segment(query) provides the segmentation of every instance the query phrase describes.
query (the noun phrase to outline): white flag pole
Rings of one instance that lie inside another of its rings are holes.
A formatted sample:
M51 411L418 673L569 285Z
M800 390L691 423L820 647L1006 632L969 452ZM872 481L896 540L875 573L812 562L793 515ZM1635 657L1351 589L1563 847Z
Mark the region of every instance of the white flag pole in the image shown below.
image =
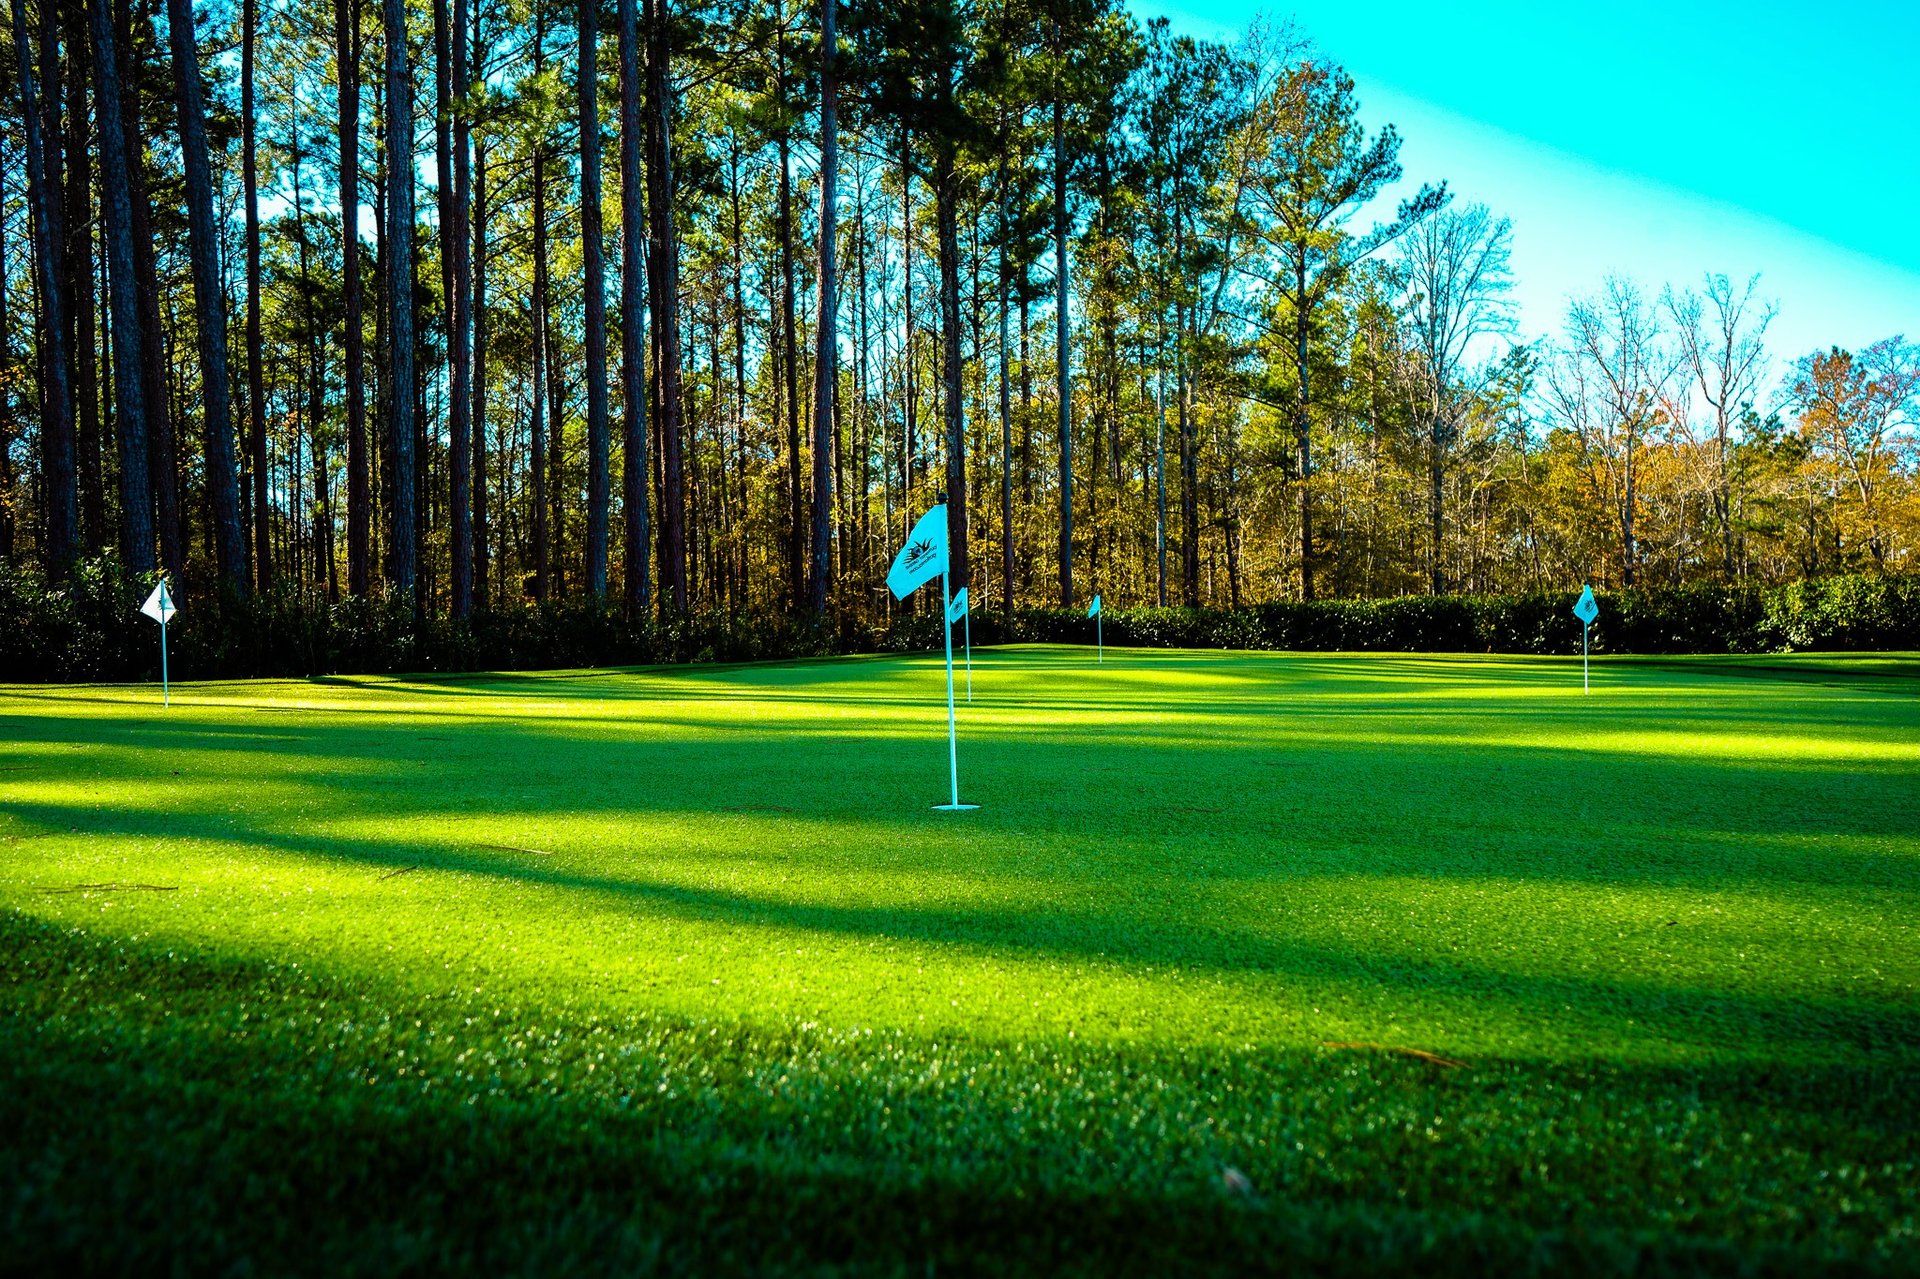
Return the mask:
M160 640L163 690L163 706L170 706L170 695L166 633L169 620L177 610L167 590L163 575L139 611L155 620L160 628Z
M963 616L963 631L965 643L966 665L967 699L970 703L973 699L973 690L971 674L970 614L970 601L968 609Z
M1583 695L1590 695L1590 687L1588 671L1588 634L1590 623L1583 622Z
M1096 614L1097 660L1097 664L1103 664L1103 612Z
M957 743L953 667L951 649L951 623L946 613L951 601L948 592L949 583L947 570L943 564L941 577L943 601L942 609L947 681L947 697L949 714L950 782L950 808L956 810L961 807L958 795L957 778Z

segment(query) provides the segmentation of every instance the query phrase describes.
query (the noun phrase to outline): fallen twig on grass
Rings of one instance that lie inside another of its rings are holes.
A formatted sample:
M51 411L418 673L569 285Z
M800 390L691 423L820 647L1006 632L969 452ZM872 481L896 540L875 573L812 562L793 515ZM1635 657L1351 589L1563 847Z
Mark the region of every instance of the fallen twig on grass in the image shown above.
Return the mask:
M1466 1068L1467 1063L1421 1049L1370 1042L1333 1042L1323 1041L1323 1047L1336 1050L1372 1050L1406 1056L1447 1068Z
M41 891L48 894L63 894L99 891L141 891L164 892L178 891L178 886L148 884L142 883L105 882L101 883L45 887Z
M483 849L514 852L539 856L553 856L554 854L548 851L510 845L490 843L479 843L473 846Z
M378 877L378 881L383 881L397 876L416 871L422 868L418 865L414 865L392 870Z

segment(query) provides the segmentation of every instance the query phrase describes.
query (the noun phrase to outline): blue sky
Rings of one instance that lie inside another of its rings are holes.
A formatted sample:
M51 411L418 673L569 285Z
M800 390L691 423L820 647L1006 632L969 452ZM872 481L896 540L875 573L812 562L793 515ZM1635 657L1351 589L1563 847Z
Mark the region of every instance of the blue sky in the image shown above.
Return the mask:
M1695 283L1705 271L1762 275L1760 290L1781 304L1768 341L1778 363L1832 343L1857 347L1897 332L1920 334L1920 0L1833 0L1816 6L1761 0L1740 4L1687 0L1558 3L1312 0L1266 8L1244 0L1129 0L1137 17L1166 16L1176 30L1213 39L1234 39L1258 11L1285 18L1353 74L1369 128L1392 122L1403 135L1404 196L1422 181L1446 180L1461 200L1483 202L1514 220L1516 293L1523 335L1557 334L1569 294L1593 291L1609 272L1633 276L1650 291Z

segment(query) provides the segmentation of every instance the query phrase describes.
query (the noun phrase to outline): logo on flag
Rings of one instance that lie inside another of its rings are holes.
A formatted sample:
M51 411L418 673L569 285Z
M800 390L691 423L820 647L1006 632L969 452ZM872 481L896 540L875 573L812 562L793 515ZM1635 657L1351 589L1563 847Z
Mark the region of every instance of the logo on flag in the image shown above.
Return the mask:
M920 586L943 573L948 566L947 521L947 507L942 503L928 510L914 526L887 575L887 584L896 599L903 599Z
M1599 610L1590 585L1586 585L1573 610L1574 614L1586 625L1591 625L1598 615Z
M1097 593L1093 598L1089 606L1087 613L1087 617L1092 617L1102 614L1102 605L1100 596Z
M948 607L947 614L947 620L949 624L955 623L966 617L969 611L968 594L967 588L963 586L954 596Z
M139 611L164 626L173 615L178 611L168 592L165 581L158 583Z

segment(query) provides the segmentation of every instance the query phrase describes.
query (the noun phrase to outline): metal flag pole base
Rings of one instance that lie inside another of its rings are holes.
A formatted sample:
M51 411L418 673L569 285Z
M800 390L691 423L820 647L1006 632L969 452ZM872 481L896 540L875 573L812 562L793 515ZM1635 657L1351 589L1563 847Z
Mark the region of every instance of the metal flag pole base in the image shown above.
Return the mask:
M977 810L980 806L976 804L956 803L932 805L931 811L968 811Z

